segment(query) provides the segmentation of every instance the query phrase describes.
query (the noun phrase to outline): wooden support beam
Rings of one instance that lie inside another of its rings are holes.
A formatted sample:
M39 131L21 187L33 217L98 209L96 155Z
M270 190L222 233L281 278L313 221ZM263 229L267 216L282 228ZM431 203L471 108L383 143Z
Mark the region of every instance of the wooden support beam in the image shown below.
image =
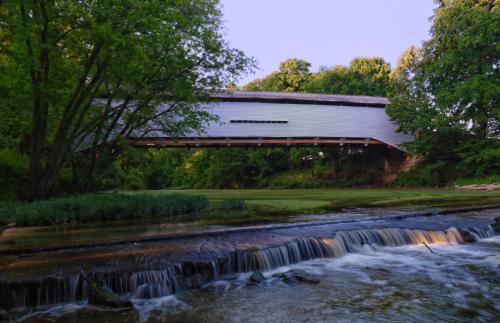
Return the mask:
M321 138L318 137L314 138L189 138L183 139L161 138L129 138L128 140L132 145L140 147L178 147L189 146L200 147L223 146L267 146L284 145L288 146L295 145L315 146L324 145L338 145L343 146L343 144L364 146L371 145L384 145L384 143L378 140L362 138L358 139L350 138Z

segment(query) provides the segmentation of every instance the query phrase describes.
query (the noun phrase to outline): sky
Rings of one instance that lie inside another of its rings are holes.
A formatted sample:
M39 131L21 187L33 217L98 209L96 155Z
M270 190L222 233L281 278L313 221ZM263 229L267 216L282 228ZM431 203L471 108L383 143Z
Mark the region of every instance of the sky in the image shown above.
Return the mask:
M242 85L253 79L262 77L278 69L279 63L289 58L301 58L312 63L312 70L317 71L320 66L348 65L352 58L363 56L367 57L378 56L395 65L400 54L411 45L420 46L423 41L429 38L430 21L435 5L432 0L255 0L221 0L226 30L226 38L231 46L242 50L248 55L257 59L259 68L254 74L243 77L237 84Z

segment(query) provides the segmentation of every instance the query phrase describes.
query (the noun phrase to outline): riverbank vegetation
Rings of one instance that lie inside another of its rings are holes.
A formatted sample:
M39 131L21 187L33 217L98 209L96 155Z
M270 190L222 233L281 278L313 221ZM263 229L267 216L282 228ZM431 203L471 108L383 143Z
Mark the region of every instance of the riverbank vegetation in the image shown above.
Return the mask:
M4 201L0 206L0 227L14 223L18 226L62 225L134 220L143 223L160 221L164 223L189 222L228 224L271 222L276 221L276 217L299 214L317 214L341 211L345 209L366 208L399 207L415 209L423 207L452 208L475 205L500 205L500 195L495 191L436 189L375 189L255 189L221 190L164 190L111 192L62 198L54 198L32 202Z
M107 190L122 188L127 190L176 188L230 188L234 189L249 188L322 188L363 186L383 186L384 165L382 156L376 149L370 150L362 149L343 154L341 148L330 148L326 150L319 148L223 148L197 149L193 151L180 148L176 149L152 150L147 151L131 148L106 169L95 183L99 190Z
M108 221L137 220L153 220L158 217L166 219L178 216L184 216L198 212L207 210L209 205L206 197L193 194L189 195L173 194L160 194L156 195L146 194L127 195L110 193L108 194L94 194L79 196L47 199L33 202L5 201L0 205L0 225L14 224L18 226L32 226L62 224L89 223Z

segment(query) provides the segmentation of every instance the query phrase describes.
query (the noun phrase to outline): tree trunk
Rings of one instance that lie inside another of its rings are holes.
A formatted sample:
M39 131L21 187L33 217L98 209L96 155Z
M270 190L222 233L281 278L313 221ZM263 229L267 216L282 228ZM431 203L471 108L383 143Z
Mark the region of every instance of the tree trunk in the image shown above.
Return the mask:
M44 1L34 1L33 8L33 15L35 20L40 24L39 47L39 52L38 59L35 59L32 42L29 36L26 37L27 52L32 61L31 72L33 95L32 125L29 160L29 170L30 186L29 199L38 199L46 196L43 183L44 171L42 164L43 151L47 132L48 112L47 83L49 75L48 32L48 19ZM23 4L19 7L26 26L28 17L27 12Z

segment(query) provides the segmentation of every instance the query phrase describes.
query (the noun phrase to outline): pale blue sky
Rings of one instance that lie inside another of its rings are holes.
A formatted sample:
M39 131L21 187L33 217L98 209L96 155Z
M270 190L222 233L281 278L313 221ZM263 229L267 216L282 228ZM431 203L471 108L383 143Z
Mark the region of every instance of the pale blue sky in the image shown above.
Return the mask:
M381 56L394 66L400 54L411 45L419 45L428 38L430 25L429 19L435 6L433 0L225 0L221 0L227 34L226 38L232 46L241 49L248 55L257 58L260 70L242 79L238 84L243 84L252 79L266 75L277 69L280 62L288 58L302 58L312 63L313 71L317 71L320 66L347 65L352 58L362 56Z

